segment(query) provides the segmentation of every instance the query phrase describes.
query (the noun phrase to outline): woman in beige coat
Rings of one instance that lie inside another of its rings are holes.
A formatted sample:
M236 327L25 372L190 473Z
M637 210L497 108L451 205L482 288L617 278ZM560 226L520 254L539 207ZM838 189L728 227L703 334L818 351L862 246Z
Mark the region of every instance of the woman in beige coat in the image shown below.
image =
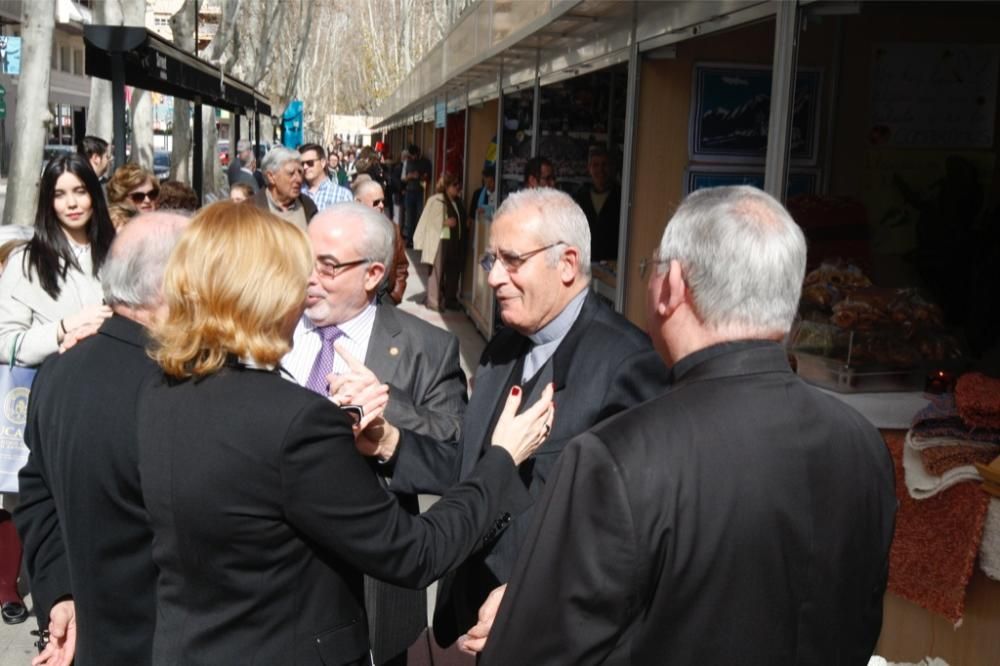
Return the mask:
M457 286L457 282L454 278L454 257L462 246L462 205L459 199L462 184L456 175L445 172L438 180L436 194L429 199L418 222L413 239L414 248L420 252L420 263L428 265L430 269L425 305L430 309L440 312L456 298L452 285Z

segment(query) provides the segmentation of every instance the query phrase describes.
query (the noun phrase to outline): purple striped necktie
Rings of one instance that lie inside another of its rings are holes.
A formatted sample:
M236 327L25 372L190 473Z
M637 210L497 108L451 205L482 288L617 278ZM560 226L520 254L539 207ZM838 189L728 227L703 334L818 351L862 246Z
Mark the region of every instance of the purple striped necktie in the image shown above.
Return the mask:
M305 387L321 395L328 395L329 384L327 377L333 369L335 351L333 347L334 342L344 334L335 324L317 329L322 341L320 350L316 357Z

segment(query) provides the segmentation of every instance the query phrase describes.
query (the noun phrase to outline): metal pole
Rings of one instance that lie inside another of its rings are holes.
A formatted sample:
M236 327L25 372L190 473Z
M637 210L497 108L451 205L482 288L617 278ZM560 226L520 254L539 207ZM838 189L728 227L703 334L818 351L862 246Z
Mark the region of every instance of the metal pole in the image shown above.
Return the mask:
M468 160L469 152L470 115L469 100L469 84L466 82L465 89L464 128L463 131L463 152L462 163L465 174L466 174L465 181L470 180L467 176L475 173L474 171L470 173ZM463 181L463 194L468 193L468 183ZM471 223L474 224L476 220L472 220Z
M629 254L628 245L632 200L632 176L634 164L634 147L637 122L641 59L638 42L636 38L636 18L634 9L631 43L629 56L626 98L626 115L624 133L624 145L621 207L620 212L615 294L615 309L619 312L623 311L625 291L627 284Z
M202 106L200 98L194 99L193 124L193 144L192 187L198 194L200 202L204 200L203 163L203 149Z
M111 59L113 116L114 163L116 168L126 163L126 154L125 150L127 142L125 123L125 91L124 54L120 52L114 52L109 55Z
M783 200L786 187L789 157L789 140L794 92L794 79L797 58L798 36L801 15L798 0L779 2L777 6L770 113L765 171L765 190L779 200Z
M232 130L230 140L230 159L237 154L236 153L237 145L241 138L241 115L238 110L232 112L231 123Z
M261 143L260 140L260 116L259 109L255 109L254 116L254 138L255 146L254 153L255 159L262 159L262 156L259 156Z
M538 156L538 151L540 132L540 109L541 105L540 94L540 79L539 75L541 50L539 48L536 52L536 69L533 88L532 130L531 141L531 153L532 157Z
M444 97L445 115L442 142L442 154L439 175L443 175L447 169L448 130L448 96L446 91ZM436 156L436 149L435 151L435 158Z
M496 205L498 209L502 202L503 190L502 163L504 116L503 75L503 64L501 60L497 78L498 105L497 120L496 151L495 170L496 194ZM492 325L490 333L492 334Z

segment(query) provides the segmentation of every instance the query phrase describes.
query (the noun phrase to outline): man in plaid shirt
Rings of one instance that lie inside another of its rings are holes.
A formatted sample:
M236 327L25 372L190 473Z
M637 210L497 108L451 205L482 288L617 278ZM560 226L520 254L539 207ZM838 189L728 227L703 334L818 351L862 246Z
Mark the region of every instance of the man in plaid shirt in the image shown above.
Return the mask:
M310 197L316 205L319 212L335 203L354 201L352 191L339 185L328 177L326 168L327 162L324 149L317 144L309 143L298 147L301 154L305 181L302 187L302 193Z

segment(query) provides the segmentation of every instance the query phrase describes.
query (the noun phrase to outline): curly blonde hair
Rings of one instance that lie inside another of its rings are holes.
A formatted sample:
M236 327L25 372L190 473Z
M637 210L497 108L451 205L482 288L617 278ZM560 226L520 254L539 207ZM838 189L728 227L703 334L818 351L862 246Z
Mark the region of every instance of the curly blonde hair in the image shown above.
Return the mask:
M169 315L152 327L153 349L152 356L168 376L179 378L200 377L219 371L230 356L254 360L258 365L273 366L290 350L289 323L304 307L306 287L314 262L308 239L300 229L263 209L221 200L204 208L196 215L171 256L165 271L163 289Z

